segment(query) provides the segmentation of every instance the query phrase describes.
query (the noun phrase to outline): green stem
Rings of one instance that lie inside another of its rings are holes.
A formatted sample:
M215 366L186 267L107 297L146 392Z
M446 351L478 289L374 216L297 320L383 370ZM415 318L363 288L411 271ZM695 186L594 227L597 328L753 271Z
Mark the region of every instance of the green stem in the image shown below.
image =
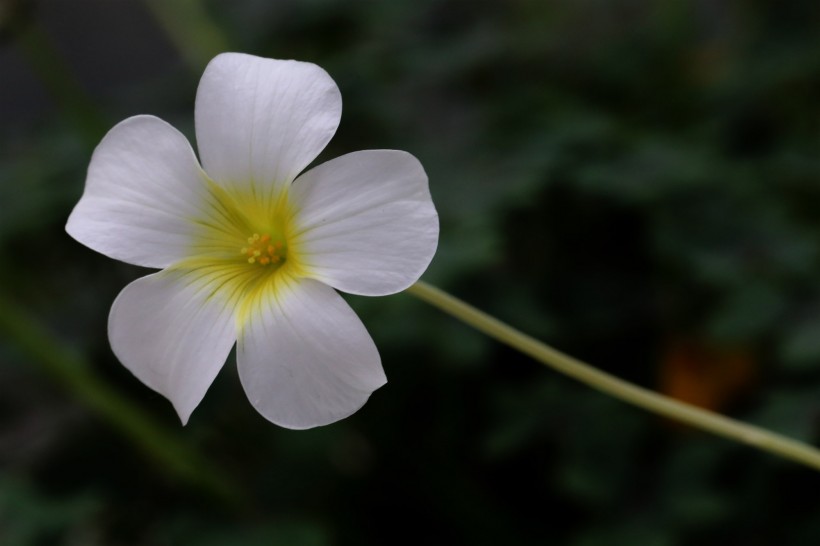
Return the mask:
M212 466L199 454L166 430L95 375L87 361L57 340L37 321L0 294L0 338L4 337L33 364L38 366L60 383L88 408L95 412L153 459L160 463L162 470L173 476L208 492L238 509L243 509L249 505L243 492L219 469Z
M420 281L407 290L411 294L464 322L503 343L528 355L551 368L611 396L649 411L735 441L740 442L820 470L820 451L808 445L758 427L743 423L679 401L624 381L554 349L435 287Z

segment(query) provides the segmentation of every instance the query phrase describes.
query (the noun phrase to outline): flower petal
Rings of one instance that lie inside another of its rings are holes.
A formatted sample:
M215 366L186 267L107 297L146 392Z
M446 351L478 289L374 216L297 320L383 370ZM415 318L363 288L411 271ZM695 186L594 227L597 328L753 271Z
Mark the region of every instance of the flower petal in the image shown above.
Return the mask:
M324 148L335 132L341 118L341 97L338 87L324 70L312 63L267 59L239 53L225 53L217 56L207 66L198 88L195 111L197 140L202 163L211 178L222 184L244 187L249 184L272 191L286 187Z
M171 401L184 425L201 400L224 363L236 339L236 330L233 307L201 284L193 283L179 271L167 270L138 279L126 286L116 299L111 310L108 327L111 346L118 359L141 381Z
M239 338L237 354L239 376L250 401L265 418L283 427L294 429L304 429L331 423L351 415L365 403L372 392L386 382L377 349L362 323L342 298L330 287L309 279L293 280L280 277L275 286L268 289L253 303Z
M83 195L68 219L66 231L79 242L109 257L137 265L160 268L168 266L186 255L195 226L188 218L195 215L205 195L205 174L200 168L190 145L182 134L164 121L152 116L137 116L125 120L112 128L97 147L91 159Z
M401 291L416 281L428 266L436 250L439 230L438 217L430 196L426 174L416 158L405 152L389 150L370 150L347 154L318 166L299 177L291 189L291 199L297 212L297 238L303 261L310 276L345 292L364 295L383 295Z

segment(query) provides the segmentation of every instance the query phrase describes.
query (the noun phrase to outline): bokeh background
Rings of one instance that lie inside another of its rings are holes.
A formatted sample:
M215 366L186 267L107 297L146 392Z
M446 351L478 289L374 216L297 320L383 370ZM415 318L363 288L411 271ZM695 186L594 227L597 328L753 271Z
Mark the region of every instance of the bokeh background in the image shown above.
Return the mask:
M296 433L270 425L246 402L231 358L186 427L181 427L169 403L136 381L114 358L106 342L106 314L119 289L147 271L114 262L72 241L62 228L81 192L91 151L108 128L126 116L149 113L165 118L193 140L193 102L199 76L210 57L226 49L323 65L341 87L345 110L338 134L318 161L367 147L409 150L425 165L442 226L439 250L425 279L571 354L634 382L815 444L820 440L820 3L814 0L333 1L329 0L0 0L0 545L219 545L544 544L573 546L820 545L820 477L816 472L643 413L565 379L404 294L378 299L348 297L379 346L389 381L357 415L331 426Z

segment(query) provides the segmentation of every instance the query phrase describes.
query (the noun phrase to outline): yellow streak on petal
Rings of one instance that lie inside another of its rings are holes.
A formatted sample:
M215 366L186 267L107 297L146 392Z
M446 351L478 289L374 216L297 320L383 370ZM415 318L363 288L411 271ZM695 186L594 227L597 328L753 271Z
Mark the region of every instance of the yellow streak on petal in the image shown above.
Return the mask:
M225 188L208 179L207 195L199 215L191 220L194 230L194 239L189 257L170 268L185 275L189 282L197 284L209 293L209 299L218 296L234 309L238 331L271 298L278 298L281 290L308 275L301 237L296 235L295 218L298 212L290 202L287 188L274 195L252 186L240 191L233 187Z

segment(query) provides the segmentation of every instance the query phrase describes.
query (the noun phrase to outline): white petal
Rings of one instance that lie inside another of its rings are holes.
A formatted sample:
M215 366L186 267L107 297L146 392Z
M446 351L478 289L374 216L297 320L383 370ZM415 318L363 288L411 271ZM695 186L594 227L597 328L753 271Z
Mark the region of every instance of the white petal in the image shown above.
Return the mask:
M137 280L125 287L113 304L109 318L109 339L114 352L123 365L145 384L171 401L184 425L203 397L227 358L236 338L236 329L233 308L200 284L192 283L179 272L167 270Z
M436 250L439 230L438 217L430 196L426 174L416 158L405 152L389 150L371 150L352 153L317 166L298 178L291 190L291 198L297 211L296 228L303 261L312 277L346 292L364 295L385 295L403 290L417 280L429 264Z
M237 356L240 379L253 406L268 420L286 428L304 429L331 423L351 415L365 403L373 391L383 385L386 380L375 345L359 319L342 298L330 287L309 279L298 280L283 280L256 301L239 338Z
M197 140L202 163L211 178L222 184L244 186L250 184L272 191L285 187L322 151L335 132L341 118L341 95L335 83L323 69L311 63L268 59L237 53L225 53L217 56L207 66L198 88L195 111Z
M79 242L107 256L140 266L162 268L176 262L187 254L194 225L188 218L194 216L206 193L205 174L200 168L190 145L182 134L164 121L152 116L137 116L125 120L112 128L97 147L90 162L84 193L68 219L66 231Z

